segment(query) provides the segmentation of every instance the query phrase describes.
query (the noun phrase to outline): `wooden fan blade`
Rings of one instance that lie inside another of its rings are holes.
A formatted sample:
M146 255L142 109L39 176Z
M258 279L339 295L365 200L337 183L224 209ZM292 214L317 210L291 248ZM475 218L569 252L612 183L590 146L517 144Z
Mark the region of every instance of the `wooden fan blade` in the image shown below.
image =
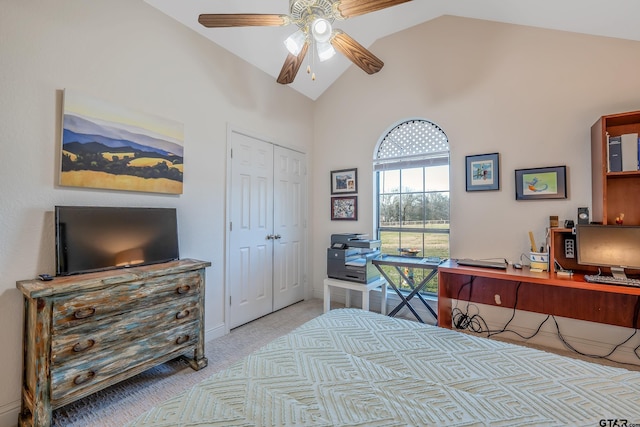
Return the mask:
M286 15L266 14L200 14L198 20L199 23L208 28L229 27L260 26L282 26L287 25L290 21Z
M340 30L336 30L336 34L332 38L331 42L332 46L368 74L374 74L381 70L384 65L383 61L378 58L347 34Z
M413 0L341 0L338 5L337 9L343 18L348 18L369 13L404 3Z
M289 53L278 77L277 82L284 85L292 83L294 80L303 61L308 49L308 42L305 42L301 51L297 56Z

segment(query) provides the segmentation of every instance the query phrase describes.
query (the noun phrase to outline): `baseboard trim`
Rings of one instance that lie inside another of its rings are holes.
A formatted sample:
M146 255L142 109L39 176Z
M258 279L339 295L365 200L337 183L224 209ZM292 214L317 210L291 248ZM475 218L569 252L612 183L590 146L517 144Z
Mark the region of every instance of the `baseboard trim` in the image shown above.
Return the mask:
M21 404L20 400L19 400L0 406L0 426L7 427L14 427L18 425L18 419L20 411Z
M221 337L225 335L225 327L224 323L223 323L211 328L206 330L205 333L205 343L217 338Z

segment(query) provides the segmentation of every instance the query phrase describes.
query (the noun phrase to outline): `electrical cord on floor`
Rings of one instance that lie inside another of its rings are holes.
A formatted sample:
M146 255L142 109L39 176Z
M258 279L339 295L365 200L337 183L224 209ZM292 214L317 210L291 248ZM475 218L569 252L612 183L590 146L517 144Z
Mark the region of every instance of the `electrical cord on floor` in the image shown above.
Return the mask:
M514 330L508 329L508 327L515 317L517 307L519 291L522 282L518 282L512 315L503 328L499 330L491 330L484 319L480 316L478 307L471 303L471 298L475 276L472 276L470 281L462 285L458 290L458 294L456 300L456 307L452 307L452 324L456 329L467 330L480 334L486 333L488 337L509 332L519 336L524 340L528 340L536 336L540 331L542 327L551 317L554 321L558 337L565 347L579 355L590 358L606 360L615 363L637 367L638 363L622 362L610 358L619 348L630 341L638 332L638 323L640 319L640 296L638 296L634 308L633 326L634 330L630 336L618 344L615 345L610 352L604 355L598 355L585 353L578 350L566 340L560 330L559 323L555 316L549 315L540 323L534 333L529 336L525 336ZM457 307L463 289L468 286L469 288L469 297L466 303L466 307L464 311ZM640 344L632 350L636 357L640 360ZM471 307L475 308L476 314L469 313Z
M561 332L557 319L553 316L557 332L557 336L566 348L582 356L595 359L601 359L621 364L633 366L639 366L635 363L621 362L610 358L610 356L618 350L622 346L631 340L638 332L638 324L640 308L640 295L637 299L634 309L634 315L633 322L634 330L629 337L613 347L607 354L603 355L590 354L579 351L565 339ZM640 360L640 344L632 350L636 357Z
M523 339L527 340L532 338L538 334L543 326L551 316L549 315L539 324L535 332L529 336L525 336L515 330L508 329L508 327L515 317L517 306L519 291L522 282L518 282L516 289L516 293L512 315L503 328L498 330L491 330L486 322L479 313L474 314L470 314L469 308L475 307L477 311L477 306L471 303L470 299L473 288L473 282L476 277L472 277L468 283L462 285L458 291L458 296L457 301L460 301L460 295L463 288L469 285L469 299L466 306L466 312L456 307L452 308L452 325L457 329L465 329L478 334L486 333L488 337L505 333L512 333Z

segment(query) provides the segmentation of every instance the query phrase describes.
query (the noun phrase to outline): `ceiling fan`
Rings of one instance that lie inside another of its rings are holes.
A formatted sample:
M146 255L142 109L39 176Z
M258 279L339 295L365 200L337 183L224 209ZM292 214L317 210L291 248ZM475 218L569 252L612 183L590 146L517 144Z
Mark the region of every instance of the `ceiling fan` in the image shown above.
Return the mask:
M337 50L368 74L374 74L381 70L384 64L381 60L351 37L341 30L331 28L335 20L342 20L395 6L413 0L290 0L290 15L274 14L200 14L198 22L204 26L210 28L256 26L283 26L295 24L299 29L284 41L289 53L277 79L277 83L288 84L293 82L310 46L312 46L321 61L329 59Z

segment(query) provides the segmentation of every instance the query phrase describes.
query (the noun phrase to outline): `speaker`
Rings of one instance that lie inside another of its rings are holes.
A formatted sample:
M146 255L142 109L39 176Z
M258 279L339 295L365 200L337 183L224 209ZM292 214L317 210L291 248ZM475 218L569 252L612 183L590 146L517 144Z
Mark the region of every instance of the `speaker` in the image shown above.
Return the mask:
M589 211L588 207L579 207L578 210L578 224L589 224Z

